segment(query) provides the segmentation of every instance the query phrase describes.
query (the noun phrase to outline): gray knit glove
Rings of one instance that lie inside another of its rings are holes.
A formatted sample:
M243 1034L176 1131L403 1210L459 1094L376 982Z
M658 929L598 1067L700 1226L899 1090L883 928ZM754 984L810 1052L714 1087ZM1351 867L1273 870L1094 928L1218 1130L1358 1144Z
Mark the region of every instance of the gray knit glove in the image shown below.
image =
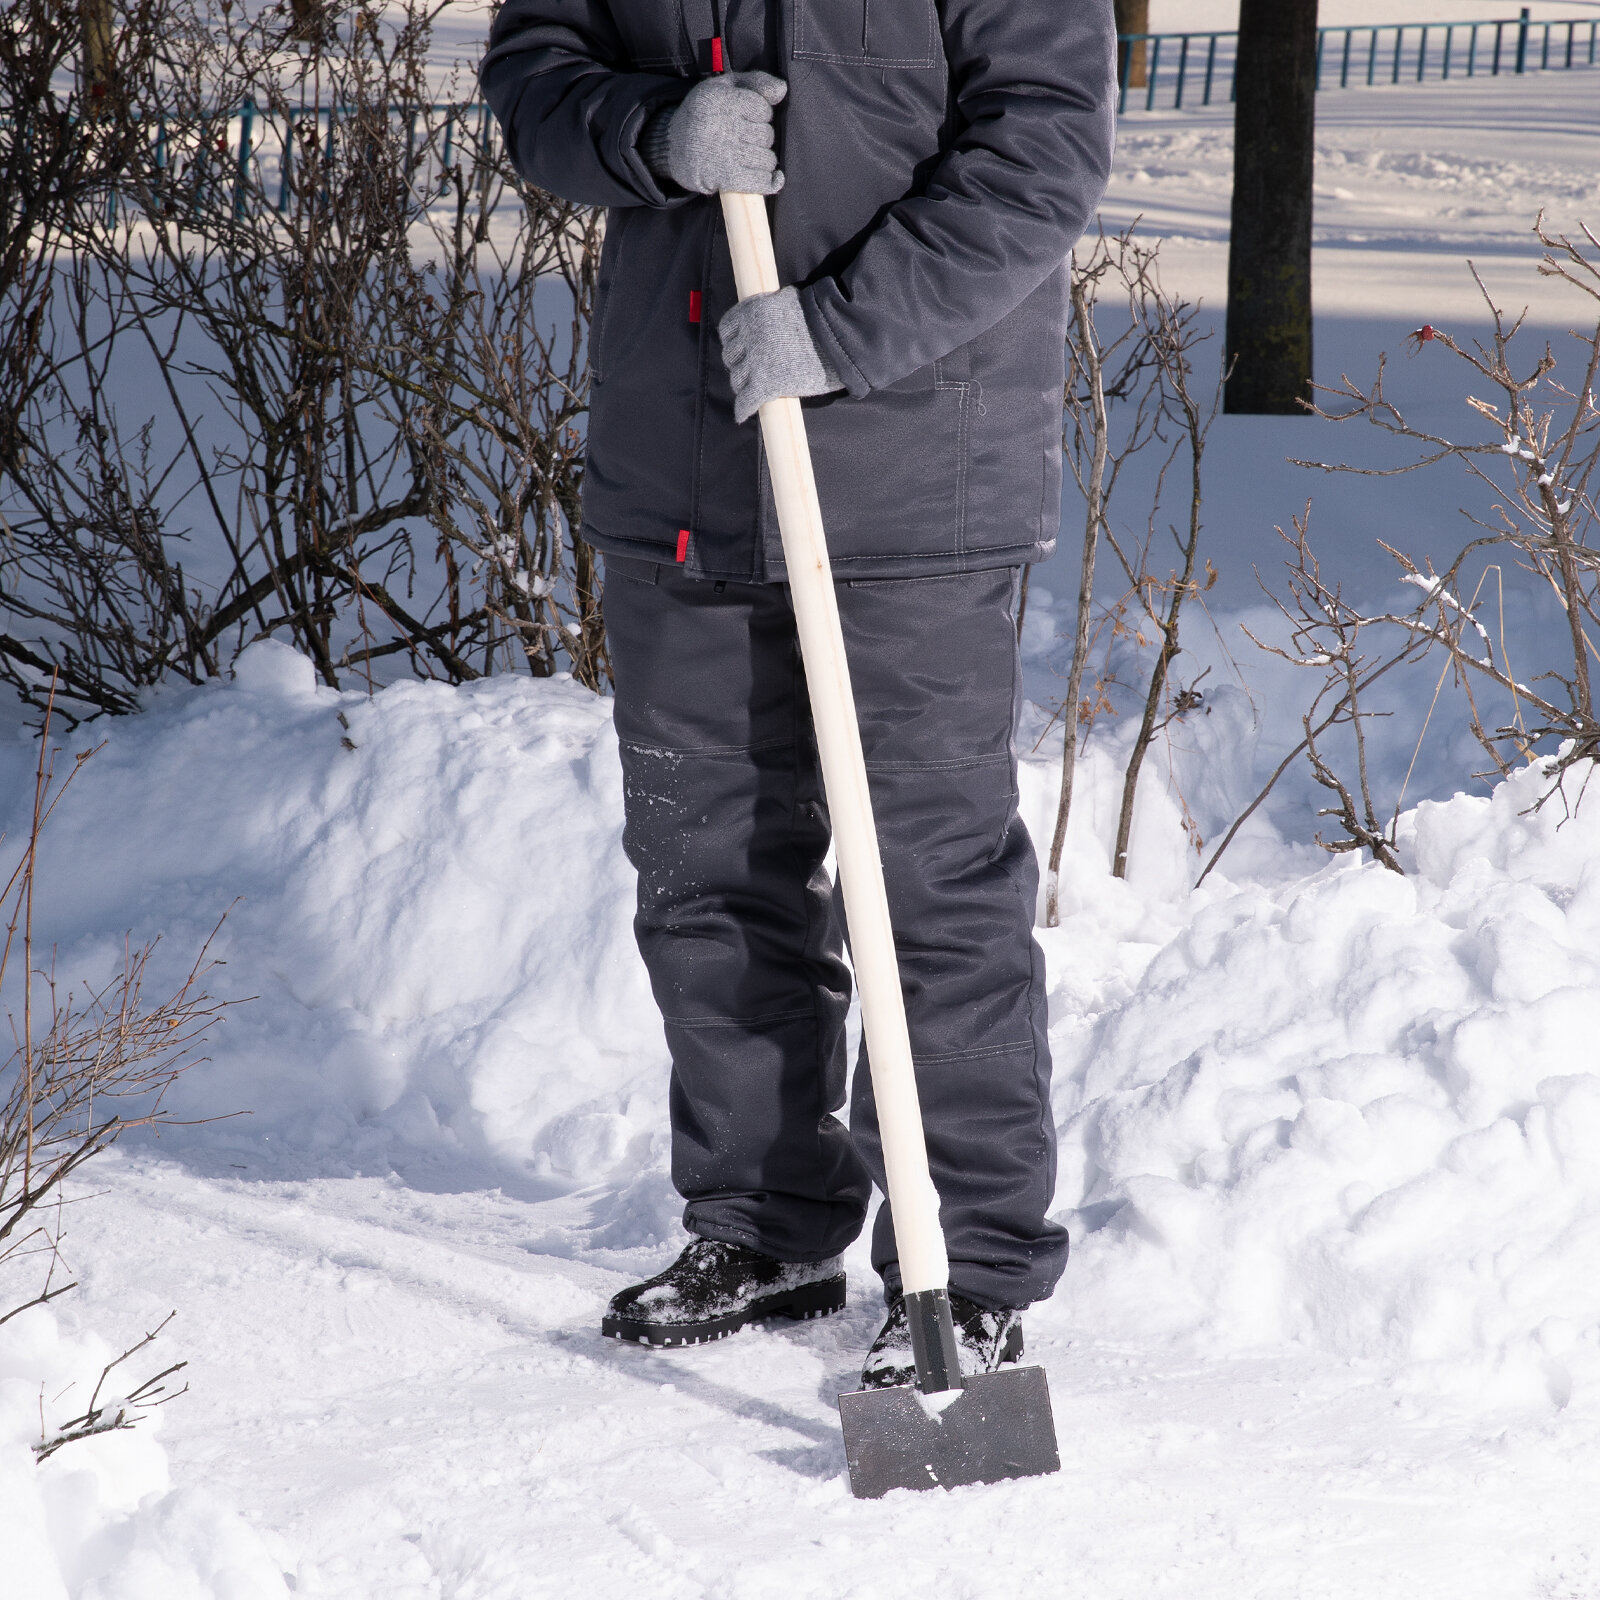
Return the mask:
M763 71L718 74L699 81L680 104L655 113L645 125L638 142L638 150L652 174L694 194L710 194L725 190L766 195L776 193L784 186L774 150L773 109L788 92L784 81Z
M743 423L767 401L775 398L813 396L845 388L812 336L797 292L792 286L743 300L725 313L718 323L723 359L733 384L736 422Z

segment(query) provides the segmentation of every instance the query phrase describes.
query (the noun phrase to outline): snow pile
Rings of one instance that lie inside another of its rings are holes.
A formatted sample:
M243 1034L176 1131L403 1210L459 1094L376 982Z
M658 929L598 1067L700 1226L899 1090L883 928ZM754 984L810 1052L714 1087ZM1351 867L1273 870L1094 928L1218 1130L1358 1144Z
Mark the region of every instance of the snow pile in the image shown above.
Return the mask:
M290 1592L261 1539L238 1515L206 1493L171 1489L166 1457L157 1439L160 1413L146 1414L136 1428L71 1443L36 1467L31 1445L85 1408L101 1370L115 1353L97 1337L68 1335L50 1311L40 1306L0 1326L0 1541L8 1600L215 1600L273 1600Z
M1404 876L1344 861L1283 888L1203 889L1183 930L1153 957L1126 1001L1057 1025L1064 1164L1059 1198L1088 1230L1068 1279L1083 1320L1105 1330L1193 1329L1227 1349L1298 1340L1348 1355L1472 1363L1472 1377L1564 1405L1579 1373L1600 1374L1600 1089L1593 1048L1600 1031L1600 807L1590 804L1568 819L1560 799L1531 813L1546 780L1530 768L1483 797L1422 804L1403 822Z
M239 998L173 1105L184 1116L249 1112L128 1144L84 1185L108 1189L78 1212L74 1300L107 1337L178 1308L169 1359L191 1358L195 1391L161 1414L176 1479L153 1426L72 1446L35 1469L41 1388L49 1420L69 1415L111 1352L39 1309L0 1328L0 1528L9 1600L252 1600L298 1588L354 1597L490 1568L483 1592L523 1594L525 1550L579 1541L637 1589L636 1527L670 1526L729 1572L765 1543L764 1519L849 1517L831 1397L849 1382L878 1318L858 1246L850 1314L672 1358L617 1354L593 1329L607 1294L675 1249L677 1204L665 1172L666 1050L630 934L633 876L619 850L621 788L609 705L564 681L395 686L373 697L318 689L304 660L270 644L247 652L234 683L161 696L145 715L78 731L68 750L105 740L53 817L41 850L36 930L64 983L105 978L124 943L161 935L161 979L176 980L225 908L212 992ZM1287 1356L1356 1388L1330 1439L1383 1409L1384 1378L1542 1416L1600 1390L1600 1087L1590 1042L1600 1031L1600 806L1526 814L1542 783L1533 771L1480 798L1419 806L1402 831L1406 878L1255 835L1203 888L1162 760L1147 767L1128 883L1108 877L1127 727L1106 723L1080 769L1059 930L1046 930L1063 1163L1057 1202L1076 1239L1062 1293L1029 1315L1029 1345L1051 1368L1065 1427L1107 1440L1092 1479L1148 1432L1149 1410L1124 1393L1123 1351ZM1181 735L1181 788L1207 831L1242 798L1249 707L1221 692ZM1219 1412L1191 1393L1194 1438L1173 1463L1127 1455L1102 1523L1119 1530L1153 1474L1209 1483ZM1021 788L1030 826L1047 839L1060 748L1030 710ZM1026 1492L1029 1525L1059 1529L1088 1482L1080 1474ZM20 739L0 768L0 824L25 815L34 747ZM949 1546L986 1550L993 1531L975 1504ZM611 1439L603 1493L590 1494L595 1425ZM703 1462L726 1460L729 1479L708 1498ZM1331 1456L1295 1480L1324 1486Z
M169 694L142 716L78 731L69 749L105 740L52 820L40 856L41 941L58 944L57 969L68 979L103 977L121 953L124 930L162 937L162 974L174 978L231 905L214 951L226 964L208 980L213 995L247 1000L212 1032L212 1064L191 1074L170 1103L184 1116L248 1115L164 1140L250 1154L253 1171L282 1147L328 1172L379 1171L420 1156L586 1181L643 1160L659 1123L665 1049L630 935L634 877L620 851L621 777L607 703L570 683L502 678L461 689L407 681L370 697L317 687L308 660L270 642L245 652L231 685ZM28 802L21 745L3 810L14 819Z
M1526 814L1543 781L1529 771L1493 794L1418 807L1402 830L1407 876L1282 848L1257 881L1187 890L1196 863L1156 764L1147 769L1129 884L1105 871L1120 779L1118 731L1084 762L1063 884L1064 928L1048 933L1063 1165L1058 1200L1080 1242L1064 1290L1074 1325L1101 1334L1161 1330L1232 1350L1295 1342L1344 1355L1469 1364L1519 1393L1563 1399L1600 1350L1600 1086L1589 1042L1600 1033L1600 806ZM422 1187L497 1187L529 1200L583 1187L587 1231L561 1249L668 1244L678 1206L665 1177L666 1051L631 937L632 874L620 852L620 777L607 703L568 683L501 679L460 689L406 682L371 697L316 688L307 663L276 644L246 653L235 684L168 696L142 717L114 724L51 825L42 859L40 899L63 976L103 976L127 929L162 936L173 972L234 897L213 990L257 997L228 1016L176 1105L185 1114L252 1113L165 1137L197 1169L269 1178L401 1171ZM1186 789L1220 814L1246 714L1219 695L1210 727L1191 732ZM1057 755L1046 738L1022 775L1030 826L1047 839ZM1260 836L1228 863L1256 874L1268 847ZM23 804L20 758L8 810Z

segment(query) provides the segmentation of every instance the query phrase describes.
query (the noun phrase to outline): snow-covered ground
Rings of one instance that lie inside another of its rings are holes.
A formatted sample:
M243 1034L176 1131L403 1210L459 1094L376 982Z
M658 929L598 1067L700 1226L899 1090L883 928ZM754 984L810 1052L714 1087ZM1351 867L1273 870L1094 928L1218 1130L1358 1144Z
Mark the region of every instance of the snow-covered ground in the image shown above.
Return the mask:
M1528 268L1539 257L1528 232L1541 207L1554 227L1573 231L1580 218L1593 219L1600 196L1600 171L1593 154L1600 123L1599 68L1515 78L1323 92L1317 99L1314 290L1319 316L1403 323L1478 315L1481 302L1466 270L1447 264L1471 256L1483 268L1488 286L1518 309L1529 306L1536 321L1568 320L1571 304ZM1231 106L1127 115L1119 129L1117 165L1104 215L1121 223L1143 216L1187 295L1220 304L1225 295L1233 146Z
M175 974L229 905L213 992L240 999L173 1103L195 1125L125 1145L87 1170L66 1242L78 1292L0 1327L0 1592L9 1600L260 1600L267 1596L760 1600L780 1596L1171 1596L1590 1600L1600 1593L1600 1164L1600 808L1527 814L1539 776L1456 798L1445 761L1402 826L1405 879L1259 831L1201 891L1162 770L1147 778L1128 884L1106 874L1123 729L1106 723L1090 753L1067 859L1064 927L1047 933L1065 1216L1076 1247L1061 1293L1027 1317L1030 1351L1049 1371L1065 1466L1053 1479L865 1504L849 1497L833 1397L851 1382L879 1312L864 1253L854 1254L848 1314L669 1355L605 1343L595 1327L608 1294L671 1257L681 1241L664 1163L665 1050L629 935L631 876L619 852L620 778L607 706L568 683L402 684L371 698L314 688L308 664L266 644L223 687L158 695L142 717L79 731L69 750L106 737L52 822L41 856L37 935L68 980L104 978L131 927ZM1356 92L1321 109L1323 149L1360 155L1319 167L1320 354L1360 370L1451 293L1467 249L1531 276L1524 226L1544 201L1595 217L1595 109L1571 74L1490 86ZM1181 286L1214 298L1227 199L1225 121L1130 120L1109 210L1183 235L1169 255ZM1246 574L1307 490L1282 458L1303 448L1300 420L1227 419L1216 438L1223 549ZM73 1409L105 1360L175 1308L155 1364L187 1358L191 1392L134 1433L72 1445L35 1473L26 1441ZM1209 833L1248 792L1251 745L1265 752L1293 709L1269 675L1251 683L1270 715L1256 726L1243 690L1221 692L1179 756L1185 791ZM1034 694L1050 700L1071 577L1062 565L1041 571L1028 644ZM16 840L34 753L20 737L0 755L0 822ZM1023 769L1029 825L1045 834L1057 752L1048 734ZM1333 500L1327 525L1351 550L1389 528L1371 505ZM1379 509L1426 532L1445 516L1420 490Z
M565 683L394 687L371 699L314 688L309 663L267 644L247 654L234 685L174 695L108 733L53 823L41 856L40 927L63 974L103 977L124 927L164 933L173 972L235 892L214 990L245 997L173 1104L181 1117L249 1110L105 1157L67 1231L77 1295L5 1327L0 1505L37 1529L22 1439L73 1403L92 1360L74 1339L124 1340L177 1309L163 1361L186 1357L191 1391L142 1433L68 1447L39 1474L53 1551L11 1596L530 1596L910 1595L936 1583L954 1594L1591 1595L1592 1475L1600 1446L1600 1084L1587 1051L1600 1019L1600 814L1521 816L1538 775L1408 817L1404 880L1373 866L1303 864L1275 887L1214 881L1190 897L1183 836L1158 782L1149 786L1129 885L1104 871L1116 772L1102 750L1091 759L1067 876L1064 927L1046 934L1064 1166L1057 1203L1079 1240L1064 1290L1028 1318L1031 1348L1051 1374L1066 1469L1052 1480L866 1505L849 1497L832 1397L851 1382L879 1309L859 1251L848 1315L671 1355L606 1344L595 1329L606 1296L676 1251L676 1205L664 1173L665 1051L628 938L631 885L618 851L619 772L606 704ZM1053 766L1045 751L1025 768L1029 815L1042 829ZM24 803L27 750L17 747L5 812Z

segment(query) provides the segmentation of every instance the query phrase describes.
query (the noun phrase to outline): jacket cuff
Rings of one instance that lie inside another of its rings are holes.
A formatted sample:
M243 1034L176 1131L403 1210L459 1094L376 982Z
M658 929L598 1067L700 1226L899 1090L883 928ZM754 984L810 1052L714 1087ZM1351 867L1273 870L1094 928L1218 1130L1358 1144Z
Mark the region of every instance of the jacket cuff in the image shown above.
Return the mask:
M807 326L822 361L852 398L862 399L872 392L872 386L841 342L826 310L825 299L827 290L837 295L837 286L830 280L823 280L818 283L802 287L797 291Z
M648 170L663 184L670 182L669 163L670 128L676 106L665 106L651 112L645 121L637 141L637 148Z
M677 207L693 197L651 166L646 139L654 124L664 132L672 111L680 104L691 84L674 80L656 80L616 124L612 154L618 167L627 172L643 203L661 209Z

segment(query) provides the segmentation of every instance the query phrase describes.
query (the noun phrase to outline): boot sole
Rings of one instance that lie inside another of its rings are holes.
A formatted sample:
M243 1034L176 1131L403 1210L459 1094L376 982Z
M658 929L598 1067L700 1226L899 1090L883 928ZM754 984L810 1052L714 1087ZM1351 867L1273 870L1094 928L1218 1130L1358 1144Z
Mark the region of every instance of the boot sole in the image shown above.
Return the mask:
M607 1315L602 1319L601 1332L606 1337L663 1349L699 1344L724 1338L753 1323L773 1317L785 1317L794 1320L810 1320L843 1312L846 1304L846 1284L843 1276L756 1299L739 1313L695 1323L664 1324Z

